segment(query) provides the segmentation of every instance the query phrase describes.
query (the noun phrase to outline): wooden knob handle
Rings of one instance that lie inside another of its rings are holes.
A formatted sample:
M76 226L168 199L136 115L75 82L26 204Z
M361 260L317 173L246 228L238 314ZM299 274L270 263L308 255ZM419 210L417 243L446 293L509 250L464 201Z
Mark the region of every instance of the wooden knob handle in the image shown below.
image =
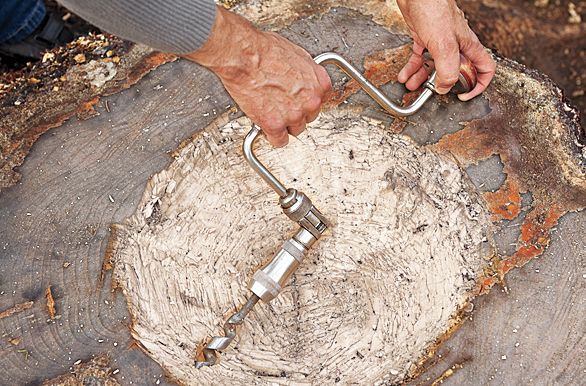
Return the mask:
M460 55L460 66L459 79L455 86L451 90L450 92L457 94L465 93L471 91L476 86L477 82L477 72L475 67L472 63L468 58L461 54Z
M466 57L460 53L460 69L457 83L453 86L450 92L454 94L462 94L471 91L477 85L477 72L475 67L471 61ZM435 69L435 65L433 59L428 51L425 51L423 55L424 59L425 59L424 66L430 73Z

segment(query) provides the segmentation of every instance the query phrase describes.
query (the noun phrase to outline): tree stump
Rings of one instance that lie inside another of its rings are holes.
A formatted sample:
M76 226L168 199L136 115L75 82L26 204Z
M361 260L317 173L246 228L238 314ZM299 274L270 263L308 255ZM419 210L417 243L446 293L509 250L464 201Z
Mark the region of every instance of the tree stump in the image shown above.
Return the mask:
M248 176L244 209L233 205L234 211L251 210L249 202L262 203L255 210L275 218L245 242L258 248L231 261L232 255L221 256L222 262L238 261L240 269L217 278L231 284L214 284L229 295L211 299L215 308L201 307L191 291L158 305L128 299L134 316L139 306L161 314L161 307L172 302L203 318L200 325L191 326L188 334L176 326L156 333L182 356L166 380L159 362L170 368L168 348L147 336L149 319L131 322L126 300L110 287L111 224L133 219L121 228L116 258L122 262L138 234L137 221L142 215L146 230L163 238L166 206L182 187L168 185L172 178L187 184L183 175L160 177L178 165L190 143L174 153L181 142L200 130L238 142L243 130L228 135L208 126L229 110L233 120L239 115L218 80L206 70L181 60L164 65L135 84L145 70L171 58L155 56L143 47L136 47L135 57L122 57L136 70L122 70L99 91L82 78L70 94L65 107L58 104L46 78L47 93L31 94L12 107L0 107L4 126L13 126L24 135L0 151L10 162L10 172L35 141L25 162L17 169L23 179L0 193L0 380L9 385L32 384L58 384L70 372L81 382L96 382L96 376L124 384L164 384L178 378L197 383L232 373L234 364L250 365L237 379L259 383L309 383L303 372L287 367L277 378L259 365L259 352L249 350L264 344L266 357L289 361L296 351L327 352L329 345L305 346L280 333L295 323L306 335L321 331L320 343L341 314L316 327L306 320L313 300L316 313L322 298L310 299L313 282L331 297L349 298L352 289L357 300L340 308L354 307L389 288L401 293L413 284L416 259L404 261L388 250L389 262L380 269L383 285L375 288L372 268L361 276L352 271L359 263L344 258L331 264L349 275L307 277L331 259L340 214L326 193L341 187L321 177L319 190L306 189L296 162L284 170L286 150L270 150L261 142L260 155L286 183L304 189L333 222L330 232L314 249L282 297L269 306L259 305L242 328L240 337L221 359L218 369L206 369L191 378L192 364L198 342L219 332L223 319L245 299L247 278L289 234L292 225L276 208L276 198L248 168L237 169ZM574 382L584 373L583 347L586 305L584 228L586 212L585 141L575 110L568 106L560 89L541 74L508 60L498 59L497 75L486 93L465 104L452 97L436 97L409 120L393 120L338 72L331 71L336 91L324 116L337 118L338 105L352 107L344 120L362 124L386 142L377 144L390 155L382 161L391 169L391 149L398 144L380 133L401 133L415 140L419 157L449 157L435 166L457 164L471 179L477 194L470 194L471 202L486 202L494 229L496 253L490 261L481 261L482 253L464 264L477 279L469 294L455 292L449 304L456 308L478 293L492 292L465 306L462 315L441 311L446 318L420 336L442 331L435 342L416 342L395 359L390 357L399 338L406 340L418 325L388 328L390 341L381 358L358 348L349 362L323 362L324 367L379 360L389 379L400 379L428 348L437 352L412 375L419 385L449 378L453 383L526 384L538 379L543 383ZM333 50L343 55L399 104L403 90L393 82L410 53L409 38L393 1L363 0L286 1L250 0L236 9L264 28L276 30L314 55ZM386 304L366 305L366 309L384 309L388 318L407 317L396 297L389 295ZM207 266L188 266L191 256L161 249L190 269L205 270ZM316 145L309 139L321 129L314 126L294 149ZM379 173L364 194L366 199L386 181ZM174 274L168 283L172 288L195 283ZM221 153L231 145L238 156L239 145L215 144L218 159L227 160ZM363 252L362 265L373 264L365 257L384 244L375 243ZM347 217L376 215L379 209L373 206ZM173 346L169 338L186 335L185 348ZM375 317L354 310L355 324ZM434 276L428 283L457 280L444 270L447 277ZM334 383L338 374L329 379L317 370L313 379ZM350 147L342 164L349 168L350 149L355 160L358 147ZM116 267L121 286L128 285L124 271ZM340 348L340 358L347 358L355 346ZM450 324L466 320L452 338ZM325 285L346 288L348 293L336 294ZM169 274L172 265L157 271L156 279ZM428 311L421 309L419 323L428 323ZM381 120L384 131L373 121L362 122L367 116ZM408 237L423 239L432 227ZM331 163L319 163L321 152L315 152L319 171ZM341 241L359 243L360 238L353 234ZM81 109L85 120L67 117ZM421 169L406 167L404 172L427 171L425 162ZM451 205L460 202L449 193L445 199ZM188 214L196 199L185 198ZM333 344L351 340L346 336L336 337ZM479 278L478 263L488 267ZM149 199L159 181L157 198ZM129 89L103 97L123 86ZM222 116L216 128L229 122ZM211 216L212 210L206 209L199 215ZM400 247L392 237L388 246ZM434 192L433 184L420 191ZM148 347L137 351L143 339ZM433 207L434 217L444 213ZM331 133L337 139L349 134ZM368 337L360 328L360 340ZM352 367L358 373L367 367Z

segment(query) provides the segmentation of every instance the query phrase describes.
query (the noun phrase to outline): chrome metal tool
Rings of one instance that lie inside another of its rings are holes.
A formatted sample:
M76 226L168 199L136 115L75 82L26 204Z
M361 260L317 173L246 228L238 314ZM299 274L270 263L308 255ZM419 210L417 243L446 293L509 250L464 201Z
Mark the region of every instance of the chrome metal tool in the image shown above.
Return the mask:
M196 368L214 365L218 359L218 352L227 349L236 336L236 329L259 300L269 302L280 293L290 277L297 269L302 262L307 251L320 238L327 228L327 220L304 193L292 188L286 188L259 160L254 153L253 146L261 131L260 127L254 126L244 139L243 148L244 157L252 167L260 176L279 196L279 203L285 215L298 224L299 228L292 237L286 240L268 264L254 273L248 287L252 293L244 305L223 324L224 336L215 336L203 348L204 360L195 362ZM323 65L334 64L343 70L347 75L356 80L363 89L382 107L394 116L408 116L418 111L435 92L435 71L431 74L428 80L424 83L423 90L413 103L407 106L399 106L388 99L386 95L373 85L355 68L341 56L331 51L314 57L315 62ZM465 62L461 66L461 75L457 86L459 92L469 91L476 85L476 73L471 74Z

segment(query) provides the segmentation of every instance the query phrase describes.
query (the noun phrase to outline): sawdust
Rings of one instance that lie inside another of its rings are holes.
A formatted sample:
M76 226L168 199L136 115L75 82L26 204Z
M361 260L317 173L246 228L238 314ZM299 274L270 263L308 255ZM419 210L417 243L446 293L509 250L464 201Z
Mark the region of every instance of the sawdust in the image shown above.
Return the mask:
M115 277L127 297L134 322L133 333L150 354L176 378L188 384L298 382L372 383L383 380L397 382L409 375L437 338L452 327L459 309L465 305L491 255L489 218L478 196L455 163L416 147L410 139L383 131L381 123L361 117L350 111L331 111L323 114L298 141L281 150L259 145L259 155L285 183L303 189L332 223L332 229L314 249L283 294L269 305L259 305L243 326L237 343L223 355L221 365L197 371L192 365L196 347L206 336L217 334L226 315L245 300L247 284L254 270L274 252L295 226L279 211L275 195L245 163L239 148L248 126L245 118L205 130L177 154L173 165L152 178L134 217L116 228ZM157 221L149 220L157 206Z

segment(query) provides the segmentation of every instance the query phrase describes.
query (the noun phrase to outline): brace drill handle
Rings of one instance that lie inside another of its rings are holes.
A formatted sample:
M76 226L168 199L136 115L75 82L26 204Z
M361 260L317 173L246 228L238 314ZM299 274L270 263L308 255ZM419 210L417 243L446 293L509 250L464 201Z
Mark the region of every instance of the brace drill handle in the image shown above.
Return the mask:
M327 52L319 55L314 58L315 63L324 65L333 64L337 66L358 83L364 91L376 101L381 107L394 116L399 117L403 117L411 115L418 111L431 97L435 92L435 83L436 73L434 70L423 86L423 90L413 103L405 107L396 105L380 90L369 81L361 73L339 54L332 52ZM287 190L283 184L257 159L253 151L253 145L257 138L260 132L260 128L254 125L244 140L243 149L244 156L251 166L276 193L281 197L287 196ZM476 71L469 59L461 55L460 58L461 62L458 82L451 91L455 93L461 93L470 91L476 86ZM423 55L427 61L431 60L431 57L427 53Z
M284 244L269 263L255 273L249 287L252 292L265 302L272 300L280 293L285 283L302 261L305 253L320 237L326 228L325 219L306 195L293 189L287 189L258 159L254 153L253 146L261 131L258 126L254 126L244 139L243 148L244 156L251 166L277 194L284 213L292 220L298 223L300 227L296 234ZM358 83L380 106L395 116L406 116L411 115L418 111L433 94L435 90L434 80L436 75L435 70L424 84L424 90L413 103L404 107L396 105L391 101L377 88L366 79L360 72L341 56L332 52L326 52L314 58L316 64L335 64ZM467 70L475 68L462 56L462 61L458 89L458 93L463 89L469 91L474 87L476 78L474 74L467 76Z

